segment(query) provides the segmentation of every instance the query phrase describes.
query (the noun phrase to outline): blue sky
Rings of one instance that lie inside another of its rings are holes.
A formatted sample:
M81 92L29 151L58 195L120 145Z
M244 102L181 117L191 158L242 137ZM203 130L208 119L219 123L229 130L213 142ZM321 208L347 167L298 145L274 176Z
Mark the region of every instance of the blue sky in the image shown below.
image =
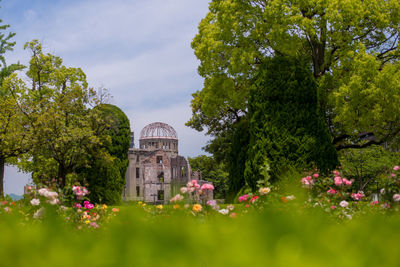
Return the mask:
M189 128L184 125L191 115L190 102L192 93L202 88L203 79L197 74L198 62L190 46L191 41L197 32L197 26L208 10L208 0L67 0L1 0L0 17L4 23L11 25L10 30L17 34L14 39L17 43L14 50L7 55L8 63L20 62L27 65L29 60L29 53L23 50L24 43L37 38L43 45L46 51L61 57L66 66L81 67L86 74L90 85L95 88L104 87L108 89L113 97L111 103L120 107L129 117L132 129L135 133L136 144L141 129L150 122L160 121L168 123L176 129L179 139L180 154L186 156L194 156L205 153L200 149L206 144L208 137ZM29 175L18 173L15 168L7 167L5 173L5 192L21 194L24 186L28 181Z

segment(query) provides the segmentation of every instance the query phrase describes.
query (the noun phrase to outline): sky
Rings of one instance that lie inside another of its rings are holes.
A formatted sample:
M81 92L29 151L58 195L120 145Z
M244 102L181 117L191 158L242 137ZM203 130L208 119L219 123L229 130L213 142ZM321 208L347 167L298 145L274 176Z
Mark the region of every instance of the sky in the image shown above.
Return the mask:
M14 50L6 55L7 64L19 62L27 66L31 54L22 48L26 42L36 39L41 42L45 51L62 58L65 66L72 67L80 67L86 74L90 87L108 89L112 97L110 103L118 106L124 111L130 120L131 128L135 133L135 145L137 146L141 129L149 123L160 121L170 124L178 133L180 155L191 157L206 153L201 149L206 145L208 137L184 125L191 117L190 101L192 93L202 88L203 80L197 73L199 62L196 58L190 44L197 31L198 23L207 14L209 0L56 0L1 0L0 17L5 24L11 24L9 30L16 33L14 40L16 44ZM29 183L30 175L21 173L14 167L8 166L5 171L5 193L23 194L23 185Z

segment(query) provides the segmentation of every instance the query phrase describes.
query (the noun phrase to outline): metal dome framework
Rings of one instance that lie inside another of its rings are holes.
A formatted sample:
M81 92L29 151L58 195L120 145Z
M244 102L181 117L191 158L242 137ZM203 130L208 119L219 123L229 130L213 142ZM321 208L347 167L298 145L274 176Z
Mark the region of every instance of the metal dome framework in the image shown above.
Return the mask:
M141 132L140 136L140 140L143 139L159 139L157 138L164 139L178 139L177 133L173 127L165 123L159 122L154 122L144 127Z

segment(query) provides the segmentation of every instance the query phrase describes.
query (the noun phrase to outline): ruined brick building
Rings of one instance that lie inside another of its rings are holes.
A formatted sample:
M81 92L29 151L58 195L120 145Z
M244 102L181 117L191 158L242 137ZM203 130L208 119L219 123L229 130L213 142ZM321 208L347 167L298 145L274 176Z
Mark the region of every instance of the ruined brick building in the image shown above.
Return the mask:
M135 148L133 140L133 132L131 136L131 146L129 150L129 164L126 175L126 185L122 196L124 201L142 201L150 203L167 203L172 196L179 192L179 188L187 183L191 175L190 167L187 160L183 157L178 155L178 138L175 129L169 125L161 122L156 122L150 124L143 128L140 134L139 144L139 148Z

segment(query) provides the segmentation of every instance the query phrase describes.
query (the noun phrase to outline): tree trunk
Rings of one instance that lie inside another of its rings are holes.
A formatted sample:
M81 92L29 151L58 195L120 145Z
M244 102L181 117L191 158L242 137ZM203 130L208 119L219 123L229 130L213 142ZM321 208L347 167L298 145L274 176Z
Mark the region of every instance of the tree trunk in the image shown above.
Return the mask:
M60 187L60 188L64 189L66 180L66 172L65 168L63 164L59 164L58 171L58 175L57 180L58 184Z
M0 199L3 199L4 197L4 172L5 162L5 158L2 156L0 156Z

